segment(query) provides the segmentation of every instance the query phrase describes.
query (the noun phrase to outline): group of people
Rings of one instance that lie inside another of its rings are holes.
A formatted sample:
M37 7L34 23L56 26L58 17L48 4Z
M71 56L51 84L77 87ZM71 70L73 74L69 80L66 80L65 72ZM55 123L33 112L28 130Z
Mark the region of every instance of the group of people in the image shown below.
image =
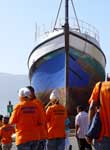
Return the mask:
M14 133L16 133L16 144L17 150L67 150L71 149L71 146L65 146L65 142L70 144L67 138L66 137L69 133L69 127L70 121L68 118L66 109L61 103L60 95L59 94L58 90L53 90L51 94L50 95L50 100L49 104L52 104L45 108L45 107L41 101L37 97L36 99L34 88L31 86L27 86L23 88L22 88L18 91L19 103L15 106L11 115L10 118L6 116L0 116L0 117L2 121L0 124L0 137L2 146L2 150L10 150L12 146L12 140L11 138ZM89 100L90 107L89 108L89 112L87 113L81 105L77 106L77 113L78 113L75 118L75 122L76 136L78 143L79 149L82 150L89 149L87 150L92 150L91 144L93 144L95 150L110 150L110 74L107 78L107 81L102 82L102 84L100 92L100 104L101 102L100 114L102 125L102 129L99 138L100 139L94 140L94 145L92 139L86 138L87 128L88 130L88 125L91 121L96 111L98 95L98 88L99 82L97 83L96 84Z
M15 106L11 115L7 123L9 125L7 126L2 124L2 126L0 129L0 135L1 139L2 147L3 150L10 150L12 145L11 137L13 133L16 133L16 137L15 139L17 150L64 150L65 148L65 139L66 135L65 130L65 124L67 117L67 113L66 109L60 102L60 98L59 91L54 89L50 95L50 100L49 104L51 104L45 109L44 105L43 104L40 100L36 98L34 88L31 86L27 86L18 90L19 103L15 105ZM12 131L12 128L16 130ZM3 124L3 120L2 118L2 122ZM2 132L2 128L3 126L3 130Z

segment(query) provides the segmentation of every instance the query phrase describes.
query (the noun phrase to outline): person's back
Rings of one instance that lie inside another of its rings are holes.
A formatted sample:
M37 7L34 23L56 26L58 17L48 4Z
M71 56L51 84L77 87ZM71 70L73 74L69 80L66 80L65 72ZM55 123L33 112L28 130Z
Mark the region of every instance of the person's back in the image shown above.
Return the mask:
M59 104L55 104L51 106L47 109L46 114L47 121L48 131L48 138L56 138L65 137L65 128L66 112L64 106L63 106Z
M63 150L65 147L65 122L67 118L67 114L66 110L64 106L60 104L60 99L59 92L56 90L52 91L52 92L50 96L50 100L52 104L52 106L49 106L46 111L47 129L48 127L48 145L47 143L48 150Z
M100 105L101 103L100 110L100 114L101 122L102 126L100 135L98 140L99 141L95 140L95 146L96 150L98 150L98 147L101 150L101 146L104 147L104 150L109 150L110 148L110 76L108 76L107 79L107 81L102 82L102 83L100 91ZM93 90L93 91L89 100L90 105L89 110L89 120L91 121L95 113L95 109L98 104L98 100L99 86L100 82L96 83L96 84ZM92 142L88 139L87 140L88 142Z
M42 115L41 113L42 119L41 117L42 123L39 127L40 137L39 146L39 150L44 150L44 149L46 146L46 141L48 137L47 133L47 129L46 118L46 113L42 102L40 101L42 100L40 100L36 98L35 100L34 98L34 102L39 105L39 106L41 110Z
M15 107L10 118L10 122L11 124L15 124L16 126L16 144L20 150L22 149L21 146L26 143L30 142L29 144L32 142L30 141L35 141L35 142L39 140L40 139L40 135L39 126L40 126L42 122L41 121L41 111L39 107L39 105L35 104L35 102L29 98L25 97L21 97L21 100L20 101Z
M9 124L8 125L9 117L5 117L7 116L3 117L3 124L1 128L0 129L0 134L2 146L2 149L5 150L7 149L10 150L12 146L12 136L15 132L14 126L13 126Z
M46 118L46 114L44 106L41 100L36 97L34 88L31 86L27 86L27 87L31 92L33 96L33 100L40 108L42 114L39 116L43 117L40 119L42 119L42 123L39 127L40 137L39 145L38 149L40 150L44 150L44 148L46 148L47 133L47 129Z
M86 132L87 134L88 122L88 114L84 111L80 112L76 117L76 121L75 119L76 123L77 124L79 125L78 133L77 133L79 138L85 138Z
M87 148L89 150L91 150L92 149L90 144L87 143L85 138L86 132L87 134L88 124L88 115L86 111L85 113L83 106L79 105L78 107L77 105L77 113L78 113L75 118L75 122L76 136L78 141L79 147L80 150L85 150Z
M47 139L47 132L46 119L46 113L43 105L41 101L42 100L40 100L36 98L34 101L37 105L38 104L41 109L42 115L42 120L43 124L41 125L39 129L40 131L40 139L43 140Z

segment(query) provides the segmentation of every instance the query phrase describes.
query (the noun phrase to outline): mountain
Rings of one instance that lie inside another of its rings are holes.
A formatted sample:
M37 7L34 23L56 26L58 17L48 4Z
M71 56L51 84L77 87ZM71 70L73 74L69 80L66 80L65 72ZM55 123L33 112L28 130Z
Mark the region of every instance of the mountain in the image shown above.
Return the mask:
M19 103L17 91L21 88L25 86L29 85L29 80L27 75L16 75L4 73L0 73L0 114L5 114L6 116L7 112L7 106L10 100L12 103L12 105L15 105L18 101Z

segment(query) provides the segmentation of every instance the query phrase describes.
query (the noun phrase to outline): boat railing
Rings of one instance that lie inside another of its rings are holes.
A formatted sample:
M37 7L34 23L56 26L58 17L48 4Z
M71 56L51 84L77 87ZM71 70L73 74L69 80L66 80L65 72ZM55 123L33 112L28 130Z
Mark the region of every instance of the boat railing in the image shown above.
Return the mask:
M99 33L97 29L93 26L92 25L85 22L81 20L78 20L78 24L77 22L74 18L70 18L69 21L69 26L71 30L80 34L80 33L86 35L87 35L93 38L99 42ZM38 38L39 39L47 37L49 34L50 36L50 33L58 31L62 29L63 29L64 25L64 19L59 19L59 22L55 26L53 29L53 24L51 24L51 26L42 25L40 28L38 28L36 33L38 34L36 35Z

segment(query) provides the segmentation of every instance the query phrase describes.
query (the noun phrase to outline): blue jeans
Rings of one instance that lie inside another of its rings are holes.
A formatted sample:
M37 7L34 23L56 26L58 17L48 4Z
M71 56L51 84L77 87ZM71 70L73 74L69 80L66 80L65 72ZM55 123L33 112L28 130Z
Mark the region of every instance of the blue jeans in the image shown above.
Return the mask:
M12 143L8 143L10 144L2 144L2 150L11 150L12 146Z
M29 141L31 142L22 143L24 144L17 145L17 150L38 150L39 142L40 141Z
M65 148L65 138L57 138L53 139L49 139L47 145L47 149L50 150L64 150Z
M94 149L97 150L110 150L110 138L106 137L103 137L103 138L100 142L96 141L94 143Z
M46 150L46 140L40 140L39 143L38 150Z

